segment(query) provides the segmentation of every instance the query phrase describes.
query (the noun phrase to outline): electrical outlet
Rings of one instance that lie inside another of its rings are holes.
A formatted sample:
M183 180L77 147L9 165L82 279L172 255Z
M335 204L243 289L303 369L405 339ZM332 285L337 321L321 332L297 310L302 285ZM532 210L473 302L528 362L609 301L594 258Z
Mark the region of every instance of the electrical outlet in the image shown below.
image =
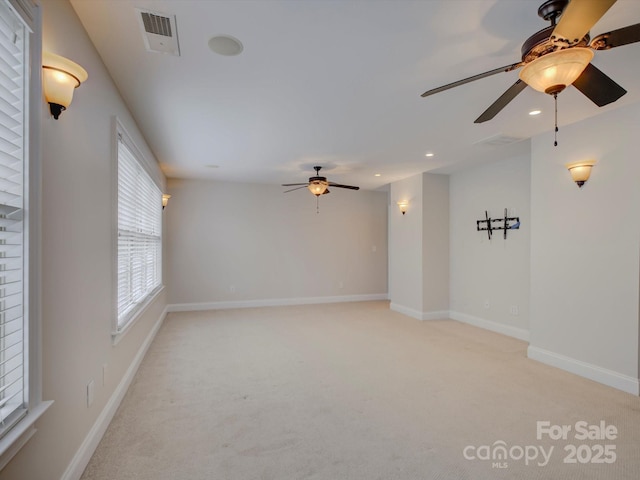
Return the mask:
M489 309L490 307L490 302L489 300L485 300L484 303L484 307L485 309Z
M86 387L86 395L87 407L90 407L93 403L94 399L94 395L95 385L94 380L90 380Z
M230 285L229 288L229 293L234 294L236 292L236 288L235 285Z
M377 250L377 245L376 247L375 245L371 247L371 250L374 254Z
M338 288L340 289L344 288L344 283L343 281L339 281L338 284Z
M510 314L516 316L520 315L519 314L519 309L517 305L512 305L510 308Z

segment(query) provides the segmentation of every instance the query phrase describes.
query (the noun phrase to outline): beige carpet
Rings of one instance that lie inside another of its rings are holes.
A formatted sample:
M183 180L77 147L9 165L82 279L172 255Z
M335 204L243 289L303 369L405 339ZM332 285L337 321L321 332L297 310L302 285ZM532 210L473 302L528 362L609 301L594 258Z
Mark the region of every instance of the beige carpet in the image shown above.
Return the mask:
M121 406L83 476L83 480L174 479L204 480L301 479L333 480L454 479L640 479L640 399L636 397L526 359L526 343L449 320L420 322L389 310L387 301L362 303L246 309L169 314ZM615 440L575 440L576 421L599 426L601 421L618 428ZM566 440L537 439L537 421L572 426ZM505 459L483 459L501 451L498 447L507 447ZM545 464L541 447L549 458Z

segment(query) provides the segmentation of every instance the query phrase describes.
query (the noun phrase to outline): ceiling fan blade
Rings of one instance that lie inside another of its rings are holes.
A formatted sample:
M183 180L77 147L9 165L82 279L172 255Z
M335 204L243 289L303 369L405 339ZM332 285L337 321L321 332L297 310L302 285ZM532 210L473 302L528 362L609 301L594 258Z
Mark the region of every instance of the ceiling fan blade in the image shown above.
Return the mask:
M304 188L308 187L307 186L306 183L305 185L297 187L297 188L290 189L288 190L283 192L283 193L287 193Z
M331 192L327 189L321 194L324 195L328 194Z
M355 190L359 190L360 187L356 186L345 185L333 183L334 182L328 182L329 186L333 187L350 189Z
M423 93L420 97L425 97L474 81L480 79L499 73L511 71L523 65L523 62L517 63L498 68L479 74L439 87L429 90Z
M626 90L619 85L595 66L590 63L577 80L572 84L581 92L597 105L600 107L616 101L626 93Z
M283 184L280 186L306 186L308 185L308 181L307 183L301 183L287 184Z
M492 119L510 102L523 90L527 87L527 83L519 79L508 89L486 110L473 122L476 123L482 123Z
M599 35L593 39L590 45L592 49L601 50L605 50L628 44L635 43L640 41L640 23L638 24L632 25Z
M571 0L563 12L558 23L552 32L551 39L555 44L570 45L577 44L617 0Z

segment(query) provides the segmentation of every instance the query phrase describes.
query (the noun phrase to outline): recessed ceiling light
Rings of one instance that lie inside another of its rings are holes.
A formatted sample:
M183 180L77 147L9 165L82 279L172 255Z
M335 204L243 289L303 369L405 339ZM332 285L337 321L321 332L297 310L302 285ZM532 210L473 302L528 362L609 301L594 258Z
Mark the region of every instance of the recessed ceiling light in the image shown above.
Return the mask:
M208 42L209 48L215 53L225 56L235 56L240 54L243 50L243 45L239 40L229 35L215 35Z
M433 157L434 155L433 153L429 152L430 153L426 153L425 156L426 157Z
M533 110L529 112L530 117L531 116L535 116L540 114L541 112L541 110Z
M379 177L382 175L379 173L374 174L375 177Z

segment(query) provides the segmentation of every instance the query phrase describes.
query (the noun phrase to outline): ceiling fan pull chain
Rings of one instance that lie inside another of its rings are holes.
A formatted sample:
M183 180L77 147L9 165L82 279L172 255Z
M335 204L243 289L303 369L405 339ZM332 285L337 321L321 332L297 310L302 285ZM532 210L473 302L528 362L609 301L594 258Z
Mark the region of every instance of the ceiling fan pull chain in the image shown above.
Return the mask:
M319 214L319 196L316 196L316 213Z
M555 119L554 140L554 146L558 146L557 138L558 126L558 122L557 117L558 119L557 99L557 92L552 95L554 96L555 110Z

